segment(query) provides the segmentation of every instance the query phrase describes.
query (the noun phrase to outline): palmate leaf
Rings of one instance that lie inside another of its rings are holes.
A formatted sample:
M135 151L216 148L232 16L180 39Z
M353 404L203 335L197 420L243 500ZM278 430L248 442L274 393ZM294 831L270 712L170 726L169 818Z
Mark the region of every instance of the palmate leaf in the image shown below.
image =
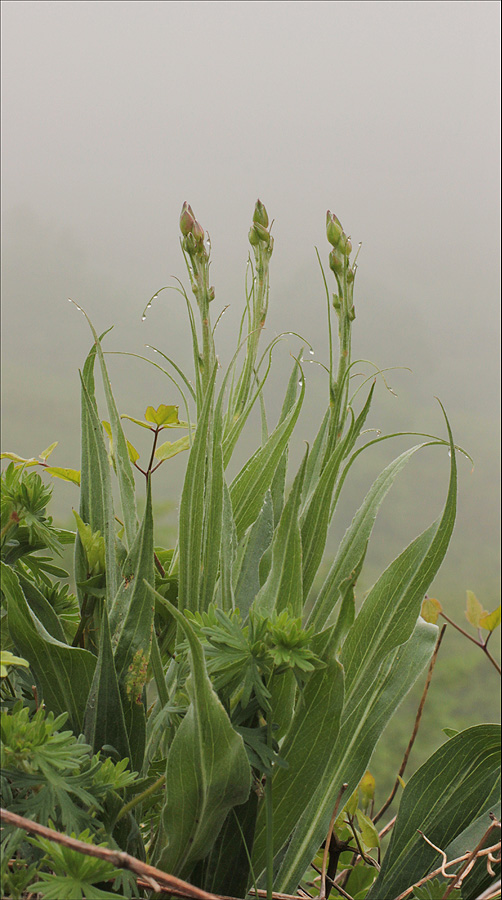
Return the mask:
M411 778L405 788L388 850L385 856L381 871L368 896L368 900L378 900L383 896L396 896L409 886L419 880L441 862L438 853L422 837L419 830L434 844L444 849L459 836L472 821L485 813L485 832L490 823L489 814L498 800L500 788L500 725L480 725L466 729L443 744Z
M207 674L202 646L189 622L169 601L165 601L179 625L184 631L190 648L191 700L189 708L174 737L168 757L166 771L166 801L162 814L162 831L155 850L156 865L183 878L188 876L196 861L205 857L210 850L231 808L248 800L251 784L251 772L242 738L233 728L226 712L214 690Z

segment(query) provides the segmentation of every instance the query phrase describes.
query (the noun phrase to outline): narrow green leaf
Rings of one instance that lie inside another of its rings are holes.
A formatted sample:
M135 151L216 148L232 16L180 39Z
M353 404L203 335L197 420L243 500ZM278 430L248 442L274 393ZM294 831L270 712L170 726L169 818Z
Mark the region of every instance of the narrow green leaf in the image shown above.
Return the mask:
M51 605L28 577L22 572L18 570L17 575L20 585L30 609L39 621L52 637L63 643L67 643L65 634L58 616Z
M419 444L404 452L386 467L373 484L345 534L333 563L313 607L308 620L309 625L314 624L317 630L321 630L330 615L339 596L340 585L358 565L364 557L379 508L395 479L411 457L426 444Z
M230 494L225 477L223 483L222 533L221 549L219 595L221 608L225 611L230 611L236 607L232 577L237 548L237 539Z
M303 793L303 806L285 853L274 886L275 891L293 892L326 834L339 790L344 782L348 783L350 792L355 789L366 771L372 753L384 728L432 655L437 635L437 628L419 620L411 637L405 644L391 652L384 661L376 678L369 678L357 697L345 694L346 699L337 739L331 743L322 774L318 770L315 785L309 794Z
M202 571L201 575L199 608L205 611L214 599L214 594L220 563L221 553L224 477L224 471L222 445L223 417L222 413L223 391L221 391L215 407L208 451L208 469L205 496L204 525L202 555Z
M26 600L15 572L2 562L1 566L2 578L2 589L6 595L7 601L9 631L12 637L16 649L27 659L41 686L46 707L57 715L68 711L71 727L77 735L82 732L84 713L97 659L87 650L72 647L52 637L30 609Z
M110 606L116 593L118 577L116 551L115 524L110 468L100 420L98 416L94 392L94 382L92 368L95 355L91 349L81 376L82 394L82 453L81 472L80 517L95 532L99 531L104 538L106 571L107 601ZM88 576L87 559L80 537L77 536L75 548L75 577L77 584L86 580ZM78 599L82 598L81 591Z
M202 557L204 520L204 497L207 469L207 447L209 442L212 414L215 379L217 370L215 366L205 397L204 404L193 443L190 451L180 505L179 524L179 609L199 610L199 597Z
M486 829L490 823L488 813L496 801L493 795L494 786L499 779L500 763L500 725L478 725L461 732L441 746L411 778L403 793L397 819L381 871L368 896L368 900L375 900L384 896L396 896L430 871L434 864L440 865L440 856L422 837L419 830L433 843L443 849L455 840L473 820L486 812Z
M240 539L250 524L255 521L262 505L264 496L272 481L278 464L287 445L299 415L305 394L305 380L298 364L298 368L301 378L301 389L298 399L283 422L277 426L264 446L260 447L245 465L233 481L230 487L230 491L238 537Z
M321 657L326 664L325 668L315 670L300 696L291 724L282 744L280 755L288 764L288 768L277 768L272 784L274 835L274 855L278 852L294 828L305 807L309 802L316 788L324 766L330 756L338 734L344 695L343 669L333 656ZM253 853L253 865L257 874L264 868L266 857L266 816L263 804L259 813ZM316 636L313 646L314 652L318 652L321 636Z
M131 752L127 733L111 643L107 606L101 603L101 623L98 659L87 703L84 724L84 734L94 753L99 752L104 745L111 745L121 758L131 758Z
M260 589L260 561L272 541L274 526L274 518L271 494L268 490L264 498L262 507L256 519L242 539L238 547L235 562L233 568L234 602L244 619L247 615L252 602Z
M299 511L301 502L303 483L308 455L308 447L290 492L272 541L272 562L270 572L266 581L254 600L254 607L262 613L271 615L274 611L278 613L288 607L294 617L301 616L303 604L302 583L302 543L299 522Z
M167 800L162 813L163 830L168 845L157 848L157 866L182 878L188 876L196 861L205 858L214 843L230 809L247 801L251 786L251 772L242 738L233 728L226 712L212 686L207 673L202 646L191 626L184 617L169 601L165 601L179 625L184 630L190 648L191 700L190 706L178 729L171 745L166 768L166 792Z
M126 539L129 549L132 545L138 526L135 495L135 484L126 442L121 423L114 399L101 345L101 338L97 334L87 314L86 317L94 337L96 350L100 365L105 395L113 438L114 449L116 457L117 471Z

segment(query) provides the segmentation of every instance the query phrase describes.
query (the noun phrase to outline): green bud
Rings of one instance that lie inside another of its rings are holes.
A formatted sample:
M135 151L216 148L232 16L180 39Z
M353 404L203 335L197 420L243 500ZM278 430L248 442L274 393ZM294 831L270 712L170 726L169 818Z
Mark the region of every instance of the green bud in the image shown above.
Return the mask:
M344 252L347 257L349 257L352 250L352 243L350 237L347 237L345 243Z
M336 274L340 274L343 270L344 265L344 261L342 256L335 247L333 248L329 255L329 265L332 271Z
M253 215L253 222L265 228L268 228L269 220L267 212L265 207L263 203L258 199L255 205L255 209Z
M341 308L341 304L340 299L338 295L334 293L332 296L332 300L333 306L336 311L339 311Z
M181 232L185 237L192 232L195 222L191 208L186 201L184 201L180 217L180 228Z
M255 222L253 228L257 235L260 240L268 244L270 240L270 235L266 228L260 224Z
M260 241L260 239L255 229L255 228L254 224L250 229L248 234L248 238L251 245L254 246L258 245Z
M209 302L215 299L215 290L214 286L211 286L208 291L208 300Z
M196 251L197 243L194 236L191 231L183 240L183 249L190 254Z
M204 230L196 219L193 226L192 233L197 243L203 243L204 239Z
M337 217L328 210L326 220L326 232L329 243L335 248L337 247L343 234L343 230Z

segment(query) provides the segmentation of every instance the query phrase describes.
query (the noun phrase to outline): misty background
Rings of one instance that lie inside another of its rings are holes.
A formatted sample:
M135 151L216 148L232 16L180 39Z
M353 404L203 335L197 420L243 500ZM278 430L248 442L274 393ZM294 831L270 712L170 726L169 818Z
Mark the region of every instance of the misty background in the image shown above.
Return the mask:
M243 305L248 230L257 196L275 221L267 341L280 331L298 331L313 345L316 360L327 362L326 302L315 246L327 267L326 208L335 212L355 245L362 241L355 291L354 355L383 366L409 366L386 376L397 398L379 384L368 427L446 433L436 395L445 405L456 441L474 457L475 468L459 457L459 513L451 550L431 591L461 624L467 587L491 610L499 604L499 41L500 4L494 0L413 2L325 2L294 0L142 2L3 0L3 24L3 380L2 448L30 458L58 439L52 464L79 468L79 371L92 342L87 323L67 298L82 304L99 332L114 324L104 348L154 356L143 345L154 344L190 370L190 338L183 298L164 290L142 323L142 312L151 295L178 276L188 282L179 243L178 218L184 199L190 203L212 242L213 319L229 304L216 332L222 365L231 359ZM434 447L413 460L382 508L369 553L363 591L408 541L440 513L447 489L447 451ZM479 721L479 680L493 678L476 651L449 629L449 669L437 676L450 703L439 724L431 717L430 728L460 727ZM140 418L148 404L180 403L173 386L156 370L136 358L108 356L109 370L119 410ZM364 455L343 495L328 547L330 556L377 472L413 439L385 443ZM307 399L292 450L293 464L314 435L328 399L321 367L306 365ZM173 536L185 458L163 465L156 484L160 529ZM266 397L270 424L278 414L292 360L302 343L292 336L278 347ZM52 514L69 525L78 489L57 481ZM240 461L255 448L256 428L242 442ZM141 448L142 438L132 424L126 435ZM454 667L469 658L474 678ZM489 719L493 705L491 691L485 702Z

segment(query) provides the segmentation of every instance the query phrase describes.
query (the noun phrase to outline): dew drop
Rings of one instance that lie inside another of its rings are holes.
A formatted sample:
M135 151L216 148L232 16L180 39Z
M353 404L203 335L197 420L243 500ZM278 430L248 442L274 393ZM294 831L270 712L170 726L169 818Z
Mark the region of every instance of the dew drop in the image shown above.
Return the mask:
M312 349L310 350L309 351L310 355L314 355L314 350Z
M146 315L143 315L141 321L145 321L146 319Z
M301 380L299 380L298 384L300 387L303 386L303 381Z
M448 455L451 459L451 450L448 450Z
M151 300L149 303L148 303L146 308L149 309L151 308L152 304Z

